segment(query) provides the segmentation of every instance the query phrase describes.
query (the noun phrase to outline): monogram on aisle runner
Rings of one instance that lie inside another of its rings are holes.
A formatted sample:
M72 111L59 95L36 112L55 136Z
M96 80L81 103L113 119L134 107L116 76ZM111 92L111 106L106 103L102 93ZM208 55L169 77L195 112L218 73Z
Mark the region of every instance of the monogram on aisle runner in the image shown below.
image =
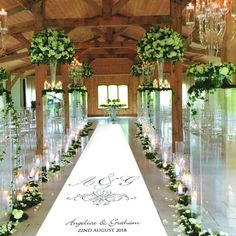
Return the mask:
M81 235L114 235L139 236L143 235L156 236L165 236L167 235L146 186L120 125L114 124L98 125L98 126L64 186L39 231L36 236L59 235L68 235L72 236L80 234Z

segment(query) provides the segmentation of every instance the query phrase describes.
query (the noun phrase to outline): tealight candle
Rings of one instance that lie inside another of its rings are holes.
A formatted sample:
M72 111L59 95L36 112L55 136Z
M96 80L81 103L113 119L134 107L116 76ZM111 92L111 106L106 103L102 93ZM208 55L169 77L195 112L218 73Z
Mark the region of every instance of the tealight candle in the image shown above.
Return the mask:
M50 167L50 165L49 161L46 161L46 171L49 171Z
M179 195L183 195L184 194L183 187L182 183L179 183L178 188L178 193Z
M18 193L17 196L17 201L22 201L23 200L23 196L22 193Z
M32 168L29 174L30 179L31 178L34 178L35 174L35 170L36 169Z

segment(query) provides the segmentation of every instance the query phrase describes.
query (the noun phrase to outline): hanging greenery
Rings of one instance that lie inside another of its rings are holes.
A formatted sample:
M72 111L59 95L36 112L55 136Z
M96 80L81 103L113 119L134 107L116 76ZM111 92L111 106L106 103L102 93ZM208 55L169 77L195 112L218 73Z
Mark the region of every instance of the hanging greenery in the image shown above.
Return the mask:
M190 107L191 111L191 113L193 116L197 114L197 110L195 107L195 103L199 100L205 100L206 96L205 96L204 92L213 94L216 89L219 88L232 88L236 86L232 85L232 84L231 80L232 76L236 75L236 66L232 63L228 62L230 63L220 63L212 64L214 63L205 64L197 63L192 65L187 69L186 74L187 76L191 77L195 77L195 85L191 86L188 92L189 94L188 106Z
M141 60L137 60L139 61L134 62L132 66L131 65L130 74L133 77L140 77L151 76L152 74L153 69L151 65L149 64L151 63L146 63L144 66L144 64Z
M82 65L74 65L69 68L69 76L72 80L80 78L88 78L92 77L94 73L93 69L91 65L87 63L82 63Z
M30 49L30 55L31 63L34 64L46 64L53 63L70 64L74 57L75 51L75 49L72 42L66 34L62 31L54 30L50 29L46 29L33 36Z
M0 67L0 81L4 81L9 79L10 75L11 74L2 67Z
M6 90L3 86L3 85L0 88L0 96L5 96L5 105L1 112L2 112L3 120L7 121L6 122L10 119L11 124L13 128L14 135L12 135L12 140L15 147L15 152L13 157L14 163L15 161L15 166L13 170L13 175L17 175L20 168L21 170L21 158L20 154L21 150L20 143L20 125L19 123L17 111L15 110L14 103L10 91ZM5 70L5 69L1 67L0 70L0 83L2 84L2 82L10 77L10 73ZM3 161L6 155L6 151L2 150L0 153L0 163Z
M184 55L184 41L179 33L178 33L172 29L167 27L162 28L159 26L153 26L146 32L140 40L137 45L137 52L139 56L139 58L143 61L149 62L164 61L173 61L173 62L182 60Z

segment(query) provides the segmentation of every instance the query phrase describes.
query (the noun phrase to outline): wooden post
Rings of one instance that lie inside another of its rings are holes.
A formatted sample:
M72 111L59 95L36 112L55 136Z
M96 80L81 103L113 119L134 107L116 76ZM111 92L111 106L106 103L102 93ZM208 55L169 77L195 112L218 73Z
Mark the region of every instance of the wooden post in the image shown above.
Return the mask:
M70 128L69 110L69 97L68 88L69 80L68 71L69 65L65 64L62 64L61 66L62 82L62 87L65 92L64 97L64 111L65 127L65 132L66 134L66 130Z
M47 77L47 66L45 65L39 65L41 66L36 66L35 71L35 76L36 96L36 127L37 143L36 154L38 155L42 155L43 153L44 138L43 133L44 128L43 115L43 104L42 91L44 87L44 82Z
M171 86L173 90L172 103L172 149L174 153L175 151L175 142L178 141L183 141L183 131L182 110L182 64L179 62L177 62L171 66ZM180 0L171 0L171 8L170 12L172 21L171 24L172 28L176 31L181 34L182 28L182 11L183 7Z
M43 119L43 106L42 91L44 87L44 82L46 78L47 80L47 66L45 65L35 66L35 77L36 97L36 125L37 143L36 154L38 155L42 155L43 153L44 138L43 133L44 128ZM32 10L33 13L35 18L35 28L34 32L37 33L41 31L43 27L44 23L45 7L45 2L46 1L42 0L35 3Z

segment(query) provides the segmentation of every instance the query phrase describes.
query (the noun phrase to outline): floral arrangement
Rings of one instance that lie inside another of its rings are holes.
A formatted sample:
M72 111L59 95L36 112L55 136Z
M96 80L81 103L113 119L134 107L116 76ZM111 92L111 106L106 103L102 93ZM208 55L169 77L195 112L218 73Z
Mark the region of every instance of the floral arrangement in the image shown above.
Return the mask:
M184 53L184 42L181 36L177 32L172 29L167 27L163 28L161 28L158 26L153 26L146 32L138 43L137 46L137 52L139 56L139 58L143 61L149 62L164 61L179 61L183 59Z
M186 72L186 75L190 77L196 77L195 85L191 86L188 92L189 94L189 98L188 105L190 108L193 116L197 114L197 110L195 107L195 102L198 100L205 100L205 96L204 96L203 92L212 93L213 93L216 88L227 88L234 87L231 82L231 77L236 74L236 66L232 63L228 62L230 63L220 63L212 64L214 63L205 64L197 63L190 66Z
M199 63L193 64L187 69L186 74L187 76L191 77L204 78L207 80L215 81L216 82L215 86L221 86L225 84L230 84L230 77L236 74L236 66L232 63L228 62L230 63L217 63L215 64L211 63L207 64L203 64Z
M82 73L81 66L77 65L72 65L74 66L70 66L69 71L69 77L73 80L79 78L77 77L82 77Z
M46 29L33 36L30 49L30 55L31 63L34 64L44 64L55 63L70 64L74 57L75 51L75 49L72 42L64 32L65 31L59 31L50 29Z
M85 78L89 78L93 76L94 72L92 67L91 64L87 63L82 63L82 68L81 77Z
M125 105L127 104L122 104L120 103L120 99L114 99L110 100L112 99L107 99L107 104L101 104L100 106L105 108L110 107L115 107L119 108L127 106Z
M151 67L150 63L143 63L143 62L139 60L134 63L133 64L131 67L130 71L130 75L133 77L140 77L151 76L152 74L152 65Z
M10 77L10 73L7 71L2 67L0 67L0 81L2 81L6 80Z

